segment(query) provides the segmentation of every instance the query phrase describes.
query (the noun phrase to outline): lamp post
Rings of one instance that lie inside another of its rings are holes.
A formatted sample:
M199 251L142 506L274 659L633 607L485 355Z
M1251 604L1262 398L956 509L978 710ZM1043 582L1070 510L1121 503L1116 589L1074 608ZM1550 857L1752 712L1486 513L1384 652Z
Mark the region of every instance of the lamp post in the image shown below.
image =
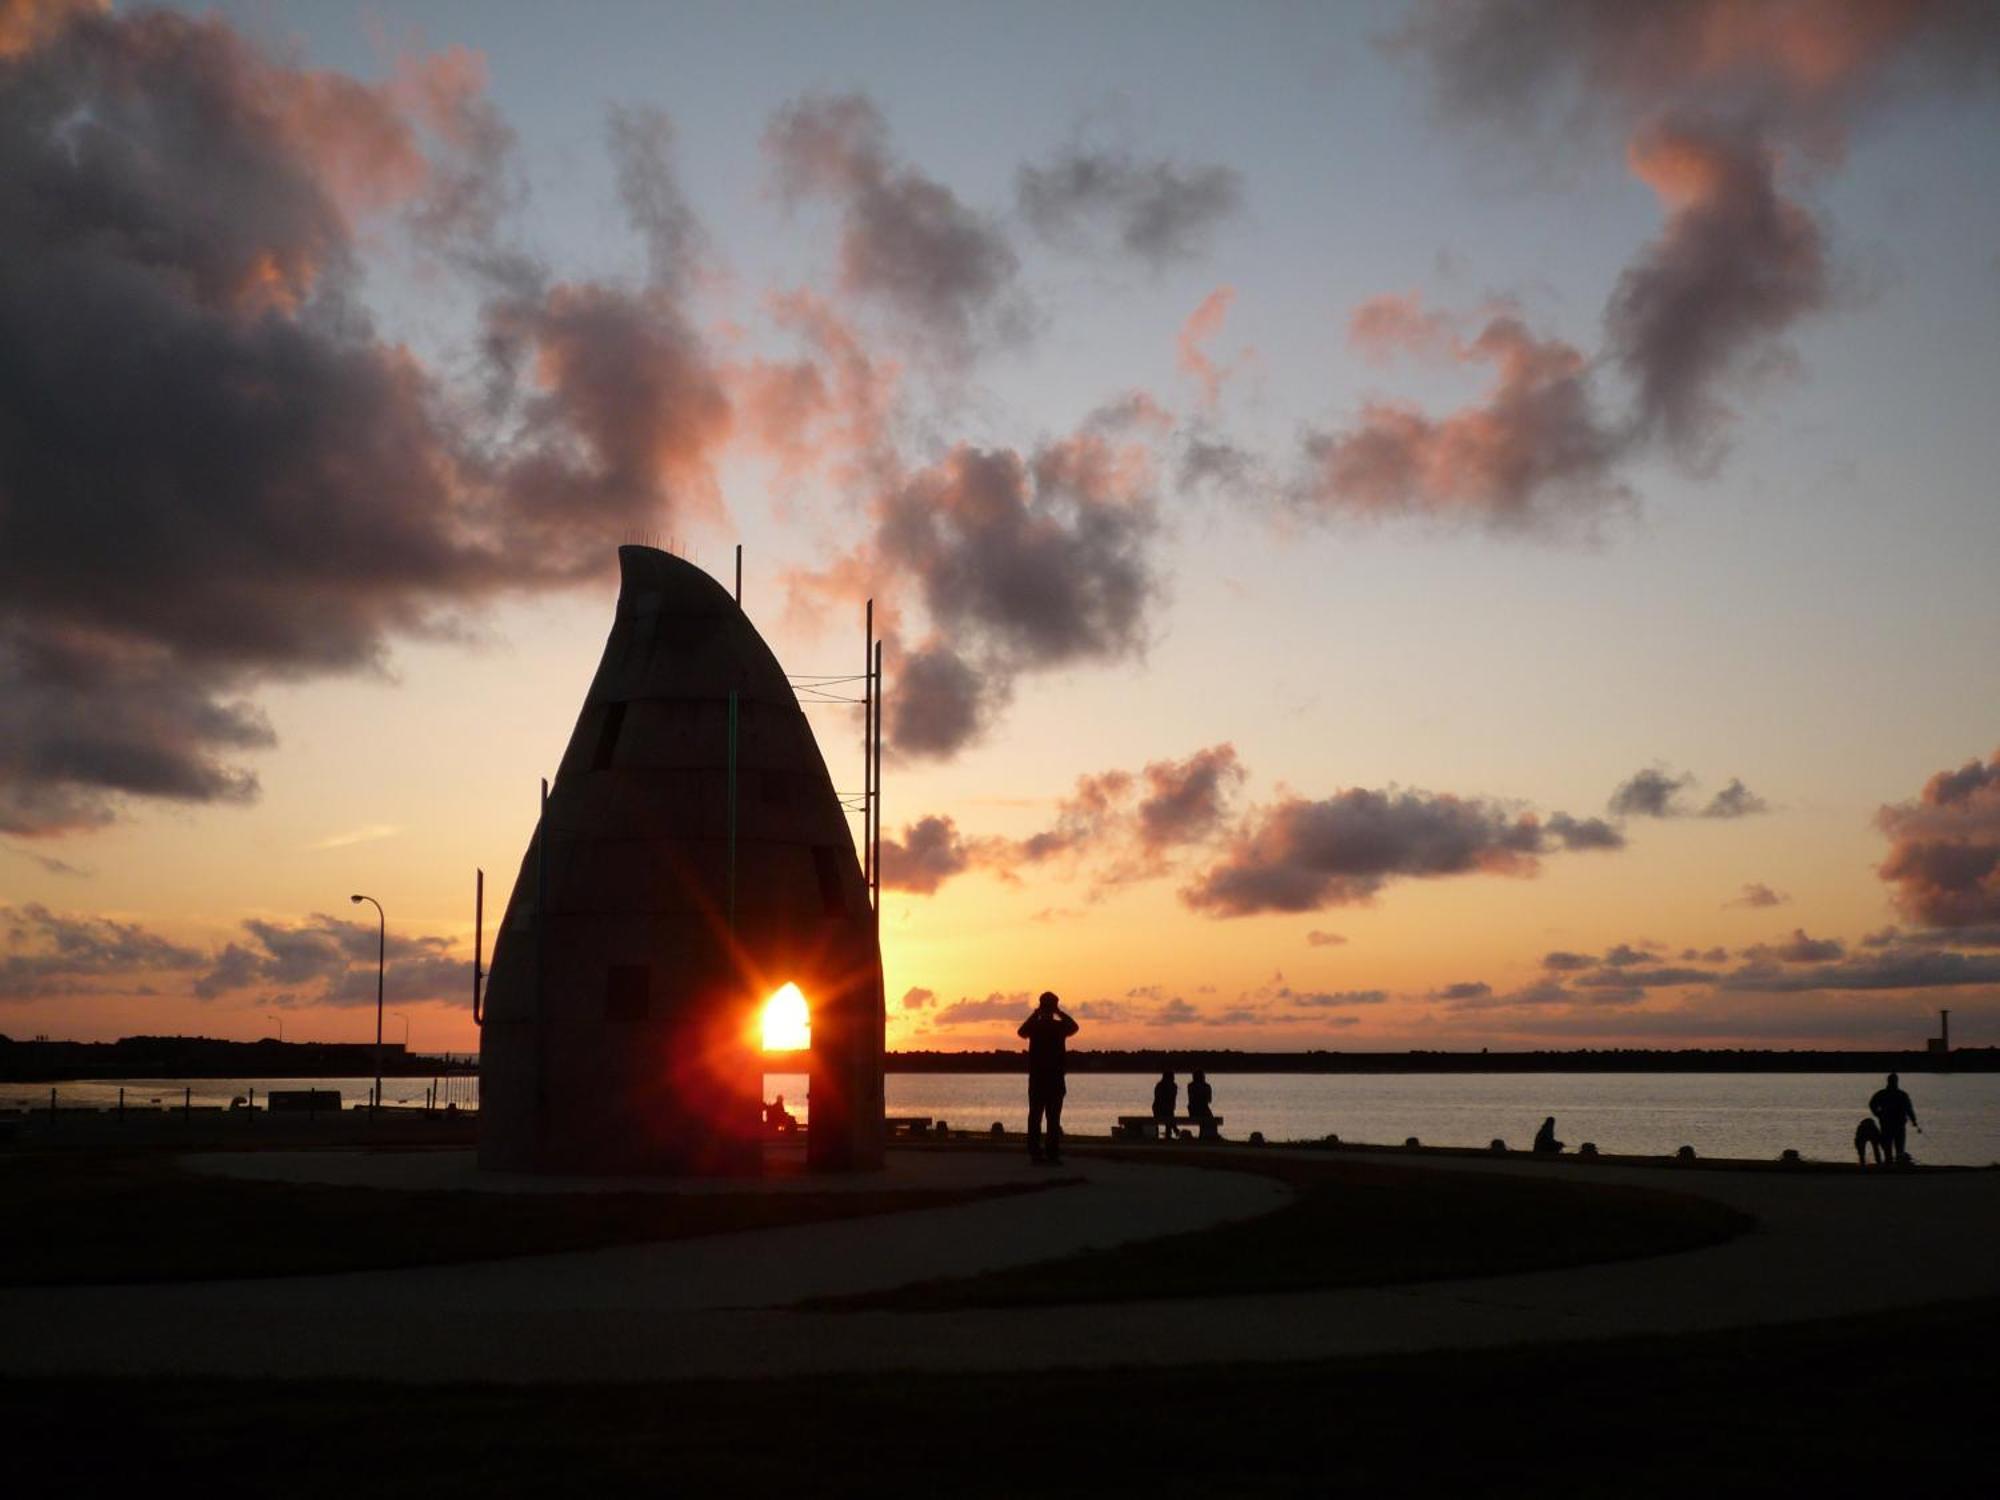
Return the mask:
M402 1023L403 1030L402 1037L402 1044L407 1054L409 1043L409 1019L406 1013L397 1013L398 1018Z
M266 1019L272 1019L278 1026L278 1040L282 1044L284 1040L284 1022L282 1016L274 1013L266 1013Z
M383 992L386 951L386 917L380 902L371 896L355 894L350 897L352 903L368 902L376 906L378 913L378 964L377 1025L375 1043L375 1083L371 1113L379 1110L382 1097Z

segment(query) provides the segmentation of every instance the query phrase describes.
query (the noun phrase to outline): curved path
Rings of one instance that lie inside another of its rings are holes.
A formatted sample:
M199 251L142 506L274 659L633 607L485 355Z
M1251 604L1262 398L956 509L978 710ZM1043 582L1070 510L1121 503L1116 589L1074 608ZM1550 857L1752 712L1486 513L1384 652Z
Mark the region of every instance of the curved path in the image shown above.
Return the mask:
M1685 1331L1816 1318L2000 1293L2000 1172L1829 1175L1594 1166L1592 1179L1675 1189L1737 1205L1759 1216L1761 1228L1721 1246L1639 1261L1393 1288L1077 1307L936 1313L800 1313L777 1305L801 1296L858 1290L1056 1255L1101 1239L1095 1203L1126 1216L1145 1203L1204 1201L1212 1221L1282 1202L1275 1183L1239 1173L1131 1166L1080 1158L1084 1186L1009 1200L695 1241L466 1266L255 1282L0 1292L0 1370L10 1373L113 1371L518 1381L733 1377L873 1370L994 1370L1308 1358ZM1574 1169L1531 1162L1397 1156L1398 1162L1448 1170L1529 1173Z

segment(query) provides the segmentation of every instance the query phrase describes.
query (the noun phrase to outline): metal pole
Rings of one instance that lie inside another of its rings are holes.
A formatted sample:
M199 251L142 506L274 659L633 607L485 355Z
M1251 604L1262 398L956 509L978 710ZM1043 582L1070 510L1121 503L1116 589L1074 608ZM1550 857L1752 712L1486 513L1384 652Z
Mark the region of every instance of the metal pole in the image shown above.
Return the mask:
M735 601L740 609L742 600L742 579L743 547L740 543L735 546Z
M483 869L476 869L475 902L475 950L473 972L473 1013L475 1026L483 1025L481 1006L483 971L482 967L483 945Z
M357 894L350 897L353 903L367 902L376 906L378 913L378 971L377 1022L374 1053L375 1069L375 1085L371 1111L378 1111L381 1105L383 1068L383 1020L384 978L386 963L386 917L380 902L371 896Z
M881 762L883 735L883 703L882 680L883 642L879 640L874 643L873 664L874 702L874 734L871 783L874 795L873 843L871 896L879 929L881 866L880 844L882 823L881 812Z
M547 778L541 778L540 807L536 837L537 863L536 879L535 938L536 1101L538 1127L547 1129L547 1032L545 1014L545 985L548 884L548 839L547 812L549 785Z
M874 740L874 600L869 600L862 630L862 891L874 890Z
M733 936L737 923L738 768L739 740L739 692L733 688L728 695L727 745L727 904L729 931Z

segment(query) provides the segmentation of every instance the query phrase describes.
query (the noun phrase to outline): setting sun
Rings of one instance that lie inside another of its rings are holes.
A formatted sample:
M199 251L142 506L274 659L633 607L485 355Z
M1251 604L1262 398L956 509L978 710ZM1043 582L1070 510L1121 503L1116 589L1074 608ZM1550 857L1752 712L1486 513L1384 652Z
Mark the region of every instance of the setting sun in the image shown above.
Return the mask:
M803 1051L811 1045L808 1005L797 984L787 982L766 1000L762 1013L762 1048L767 1051Z

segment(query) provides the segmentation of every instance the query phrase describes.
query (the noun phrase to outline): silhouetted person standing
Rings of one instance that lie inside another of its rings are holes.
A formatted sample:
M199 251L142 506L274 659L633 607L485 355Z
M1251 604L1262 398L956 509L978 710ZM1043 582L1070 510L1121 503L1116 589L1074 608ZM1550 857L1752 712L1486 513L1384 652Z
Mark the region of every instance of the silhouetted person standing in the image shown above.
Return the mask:
M1907 1162L1906 1127L1914 1123L1922 1133L1911 1098L1900 1088L1898 1074L1892 1073L1887 1076L1886 1086L1871 1097L1868 1108L1879 1124L1883 1151L1891 1164Z
M1564 1148L1563 1143L1555 1136L1555 1117L1547 1117L1534 1137L1532 1148L1533 1154L1560 1154Z
M1029 1109L1028 1142L1030 1158L1037 1162L1060 1163L1061 1121L1066 1086L1066 1040L1080 1029L1077 1022L1061 1010L1058 997L1051 991L1040 995L1037 1010L1017 1029L1017 1035L1029 1043ZM1045 1116L1047 1123L1047 1149L1044 1153L1042 1128Z
M1203 1141L1214 1141L1220 1139L1213 1115L1213 1088L1207 1081L1203 1070L1194 1070L1187 1090L1188 1114L1199 1125L1199 1138Z
M1154 1087L1152 1099L1152 1113L1164 1139L1172 1140L1176 1134L1174 1125L1179 1089L1171 1071L1163 1073Z

